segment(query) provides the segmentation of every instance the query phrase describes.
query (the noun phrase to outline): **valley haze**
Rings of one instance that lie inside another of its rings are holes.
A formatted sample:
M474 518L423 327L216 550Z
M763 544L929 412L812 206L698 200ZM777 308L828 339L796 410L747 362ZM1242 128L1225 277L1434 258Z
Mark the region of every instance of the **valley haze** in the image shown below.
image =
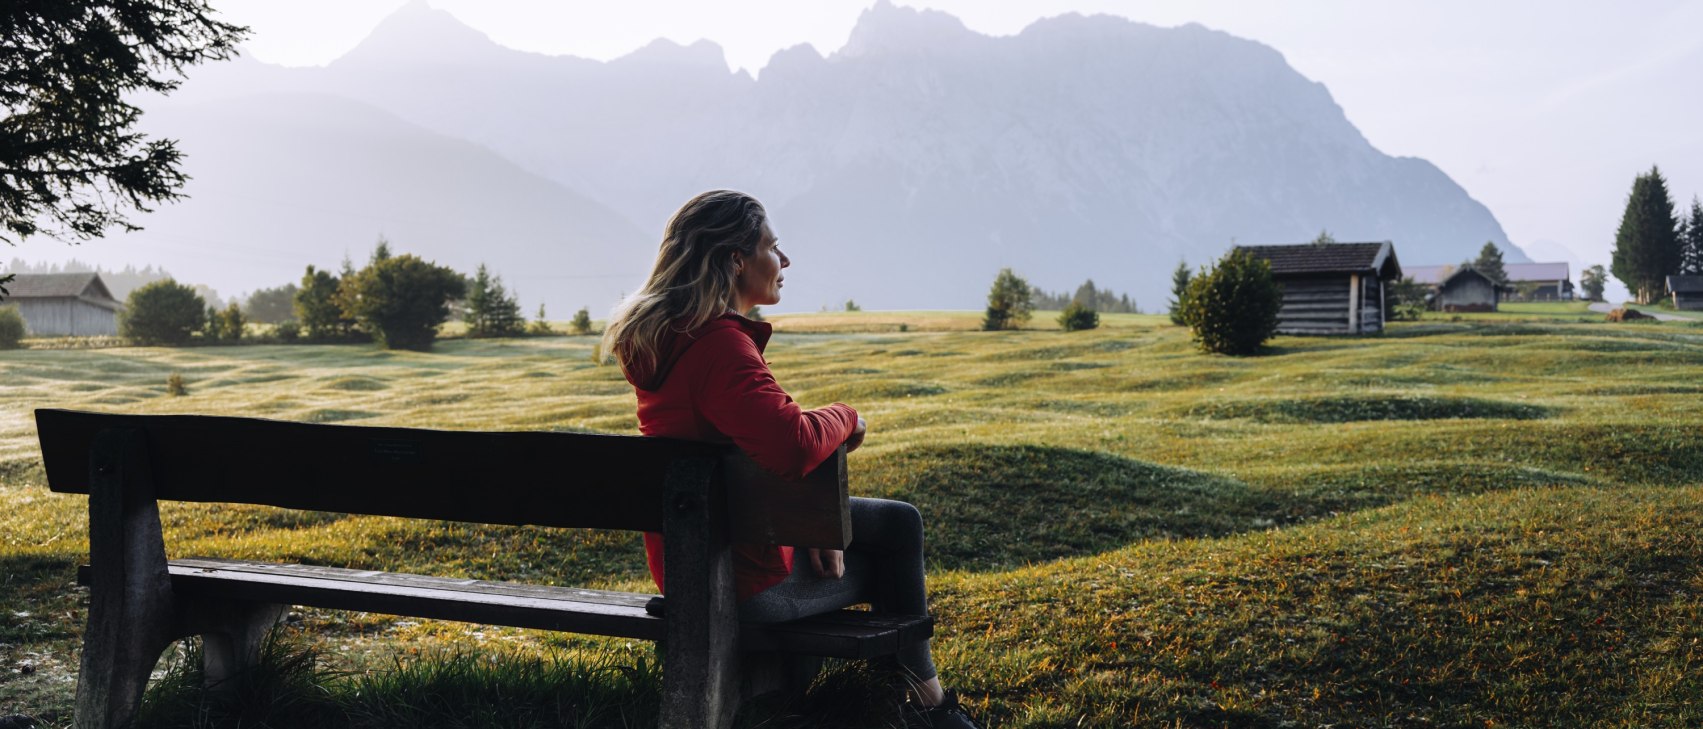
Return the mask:
M468 273L484 262L518 294L529 315L543 301L554 319L587 305L598 316L642 282L668 214L693 193L720 186L748 191L767 203L776 230L794 262L782 311L837 307L849 298L874 309L979 309L995 272L1009 266L1043 289L1068 290L1090 277L1100 288L1129 293L1145 311L1162 310L1174 266L1209 264L1233 244L1300 243L1327 229L1338 241L1393 240L1403 264L1453 263L1473 258L1486 240L1498 243L1511 263L1531 260L1507 238L1493 214L1429 161L1380 153L1349 121L1325 87L1300 75L1271 47L1196 25L1162 28L1109 16L1066 15L1035 22L1013 37L982 36L948 14L878 3L861 15L845 46L825 57L805 44L777 53L757 75L731 70L718 45L662 40L608 62L509 50L446 13L415 0L388 17L356 48L324 67L287 68L245 59L193 68L186 86L168 98L148 100L145 130L181 141L190 198L139 219L147 230L69 249L65 255L110 267L152 263L227 295L297 281L307 265L335 269L344 257L362 263L381 234L396 248ZM46 251L34 246L16 252L28 260Z

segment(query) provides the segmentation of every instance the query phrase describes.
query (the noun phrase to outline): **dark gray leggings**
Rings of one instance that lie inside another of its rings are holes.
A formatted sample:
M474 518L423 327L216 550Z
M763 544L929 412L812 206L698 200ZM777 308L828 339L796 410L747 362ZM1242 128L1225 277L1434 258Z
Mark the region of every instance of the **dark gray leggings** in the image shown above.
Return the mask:
M853 539L845 553L845 575L839 579L820 577L813 570L807 549L797 549L791 574L784 580L740 604L741 619L754 622L781 622L866 602L884 613L927 615L927 600L924 579L922 518L914 506L906 502L856 497L849 499ZM900 650L898 662L920 682L936 677L927 640Z

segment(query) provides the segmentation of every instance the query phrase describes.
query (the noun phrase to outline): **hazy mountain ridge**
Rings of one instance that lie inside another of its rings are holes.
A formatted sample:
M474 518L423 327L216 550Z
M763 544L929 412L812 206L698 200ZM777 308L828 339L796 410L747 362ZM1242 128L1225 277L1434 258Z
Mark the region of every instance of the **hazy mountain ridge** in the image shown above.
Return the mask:
M642 234L609 237L610 265L635 261L626 281L587 295L612 295L637 285L668 213L689 195L716 186L748 190L768 202L777 230L800 265L789 273L788 306L806 309L852 297L875 308L977 308L996 269L1010 265L1044 288L1067 288L1090 276L1103 286L1133 292L1148 309L1161 304L1174 262L1207 263L1232 243L1297 242L1328 228L1340 240L1395 240L1403 262L1417 264L1470 259L1486 239L1502 244L1510 261L1523 260L1490 213L1437 168L1422 160L1383 156L1355 129L1324 87L1297 74L1273 48L1194 25L1167 30L1112 17L1069 15L1036 22L1015 37L983 37L945 13L897 8L883 1L864 13L845 47L825 57L806 45L778 52L756 78L729 69L719 47L704 40L684 47L663 39L608 63L506 50L448 15L416 1L384 21L364 44L325 68L207 75L185 87L185 99L274 90L311 91L362 100L440 134L470 140L617 212Z

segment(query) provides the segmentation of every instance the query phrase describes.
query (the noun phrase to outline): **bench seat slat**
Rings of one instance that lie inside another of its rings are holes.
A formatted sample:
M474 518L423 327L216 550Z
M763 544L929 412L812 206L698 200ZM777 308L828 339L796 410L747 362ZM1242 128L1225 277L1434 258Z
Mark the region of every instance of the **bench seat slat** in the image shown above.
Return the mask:
M662 640L665 621L645 612L644 605L654 595L383 572L378 571L194 557L169 561L173 592L283 604L653 640ZM742 649L861 659L891 654L901 647L932 636L932 617L882 615L858 610L840 610L785 623L742 625Z

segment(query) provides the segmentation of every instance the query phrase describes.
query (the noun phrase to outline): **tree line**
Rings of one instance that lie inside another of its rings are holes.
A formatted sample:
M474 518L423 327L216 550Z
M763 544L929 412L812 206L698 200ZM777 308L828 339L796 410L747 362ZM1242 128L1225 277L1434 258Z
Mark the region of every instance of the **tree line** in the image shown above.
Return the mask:
M273 324L273 338L280 342L376 342L388 349L426 350L435 342L440 326L458 314L470 337L504 337L552 334L543 305L531 323L522 316L517 296L482 264L471 278L411 254L393 254L388 242L381 238L366 266L357 270L347 258L338 273L308 265L300 283L256 291L249 297L247 311L234 300L222 310L209 305L194 289L168 278L146 284L131 292L119 322L119 335L140 344L179 345L198 339L203 342L234 342L243 339L249 322ZM590 334L593 327L588 308L581 308L570 323L572 333Z
M1638 175L1633 184L1622 219L1616 232L1610 270L1633 293L1638 304L1651 304L1667 295L1666 277L1672 275L1703 275L1703 201L1694 195L1688 214L1677 213L1665 179L1656 165L1649 172ZM1599 284L1601 272L1599 265L1596 272Z

